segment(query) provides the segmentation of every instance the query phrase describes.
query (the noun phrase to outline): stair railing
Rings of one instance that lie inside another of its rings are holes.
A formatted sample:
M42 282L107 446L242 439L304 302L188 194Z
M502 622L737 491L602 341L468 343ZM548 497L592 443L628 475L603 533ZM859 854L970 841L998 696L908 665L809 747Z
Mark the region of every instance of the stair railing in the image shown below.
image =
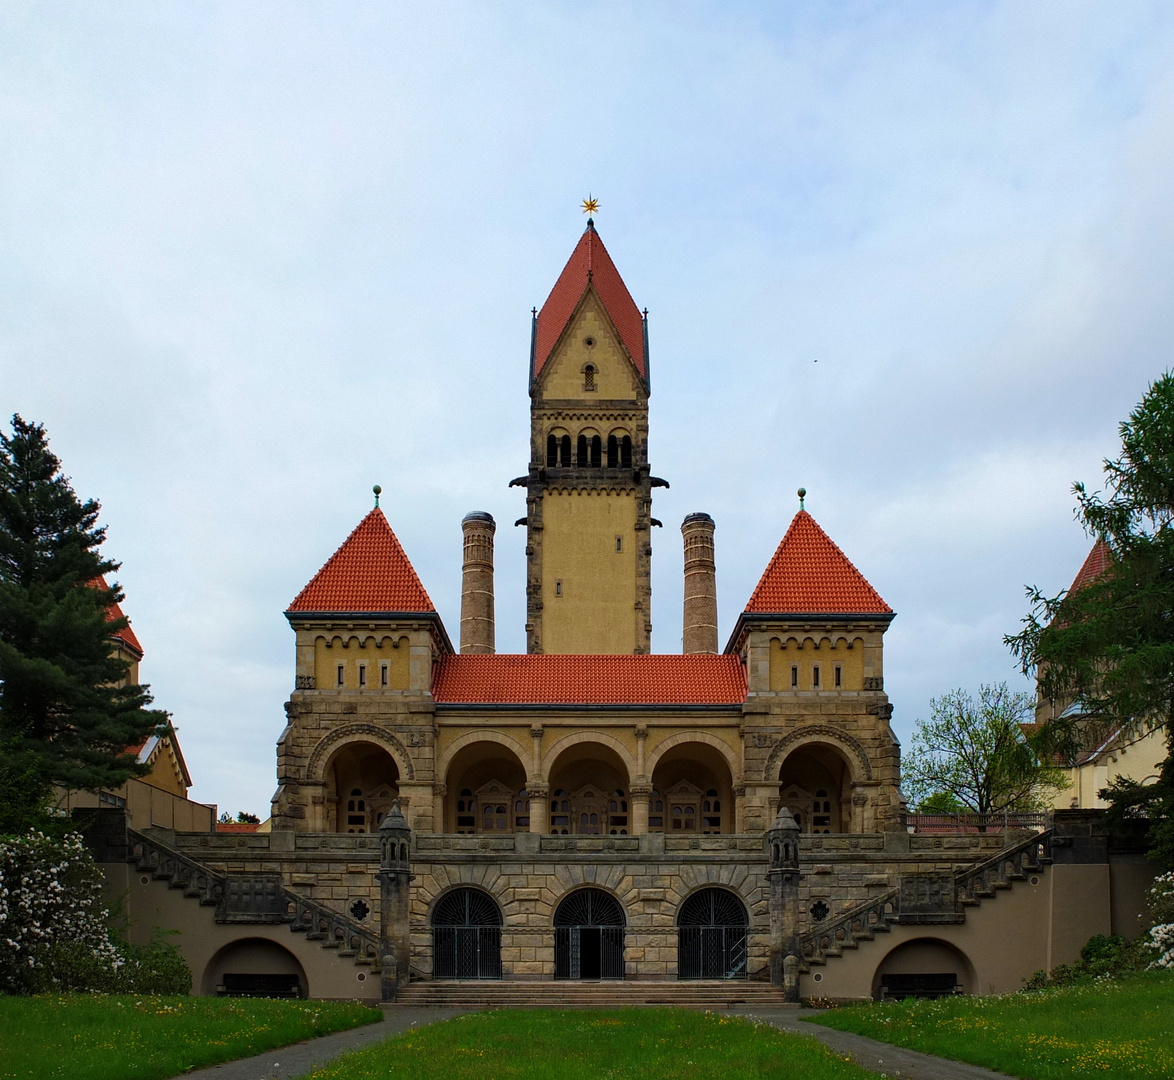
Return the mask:
M887 930L891 918L896 916L898 904L898 890L893 888L851 907L834 919L821 923L800 937L800 961L806 963L822 961L831 953L846 943L854 943L857 937L870 935L880 928Z
M955 874L955 887L958 904L974 905L993 892L995 887L1007 884L1017 876L1023 876L1051 861L1053 830L1048 829L999 852L987 860Z

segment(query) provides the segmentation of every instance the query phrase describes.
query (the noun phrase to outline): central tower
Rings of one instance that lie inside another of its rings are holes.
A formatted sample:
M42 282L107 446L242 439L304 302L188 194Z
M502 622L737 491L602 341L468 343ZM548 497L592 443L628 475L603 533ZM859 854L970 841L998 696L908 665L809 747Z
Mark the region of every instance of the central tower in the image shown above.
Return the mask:
M647 320L638 309L590 221L532 326L530 374L531 420L531 458L527 476L513 482L527 487L527 652L553 654L646 654L650 647L651 552L651 488L667 484L650 476L647 453L649 380Z

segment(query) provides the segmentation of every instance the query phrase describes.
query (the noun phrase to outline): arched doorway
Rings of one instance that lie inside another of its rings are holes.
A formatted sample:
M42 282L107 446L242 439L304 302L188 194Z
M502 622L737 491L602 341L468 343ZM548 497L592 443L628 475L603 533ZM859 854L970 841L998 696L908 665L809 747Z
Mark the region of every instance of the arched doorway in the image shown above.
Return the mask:
M892 949L879 964L873 979L873 997L877 1000L890 1000L908 997L929 998L972 993L974 986L974 971L969 959L954 945L938 938L917 938L901 944Z
M672 747L657 759L652 774L653 791L649 800L649 832L717 834L734 830L732 780L729 767L724 757L716 748L704 743L689 742Z
M743 979L748 975L747 953L748 918L745 906L737 896L725 889L705 888L689 896L682 904L678 918L678 979Z
M501 979L501 937L502 915L497 903L487 894L472 888L458 888L442 896L434 908L432 919L433 949L433 974L435 978L468 979Z
M207 996L279 997L308 997L309 987L305 971L295 955L283 946L269 939L251 937L239 939L218 950L209 961L201 981L201 992Z
M628 835L631 830L629 779L624 762L614 750L601 744L585 742L571 746L558 756L550 771L550 804L549 829L551 833L563 835Z
M344 745L335 752L326 769L328 804L333 806L334 831L342 833L369 833L377 831L383 817L398 796L399 770L395 760L383 747L371 742L352 742Z
M555 936L555 975L556 979L619 980L624 978L624 915L621 905L614 897L600 889L586 888L571 893L559 904L554 916Z
M515 754L507 747L489 740L475 742L459 750L447 767L445 778L445 830L459 834L506 833L529 830L529 798L526 790L525 770Z
M838 833L851 831L851 776L847 761L837 747L828 744L814 743L802 746L788 755L780 766L779 783L780 802L790 810L804 833Z

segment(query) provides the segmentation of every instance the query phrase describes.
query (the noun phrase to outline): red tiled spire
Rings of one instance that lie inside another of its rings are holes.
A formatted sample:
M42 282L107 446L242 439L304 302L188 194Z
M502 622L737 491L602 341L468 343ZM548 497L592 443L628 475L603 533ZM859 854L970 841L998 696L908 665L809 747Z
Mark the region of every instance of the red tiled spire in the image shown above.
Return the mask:
M1098 539L1092 548L1068 591L1074 593L1098 578L1106 571L1112 560L1111 551L1103 539Z
M641 378L646 381L648 375L644 344L644 328L642 316L593 225L589 223L538 315L535 329L532 380L540 374L588 287L593 286Z
M121 642L141 659L144 655L142 647L129 624L125 628L114 633L113 637ZM118 603L111 603L106 610L107 621L113 621L124 617L124 613ZM109 591L109 586L104 577L100 576L96 582L102 590Z
M409 560L381 510L377 506L363 519L346 540L289 606L288 612L373 613L434 613L435 609Z
M851 562L805 510L799 510L747 604L746 613L767 614L892 614L892 610Z
M741 704L746 698L745 674L739 657L730 655L464 655L441 656L433 680L433 699L443 703L607 705L616 704Z

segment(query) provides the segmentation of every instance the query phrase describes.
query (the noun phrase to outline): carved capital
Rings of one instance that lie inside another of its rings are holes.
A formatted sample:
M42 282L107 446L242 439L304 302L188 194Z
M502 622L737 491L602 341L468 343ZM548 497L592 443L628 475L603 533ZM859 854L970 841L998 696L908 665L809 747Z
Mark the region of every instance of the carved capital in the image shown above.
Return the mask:
M647 738L648 732L648 728L646 724L639 724L635 726L635 735L638 740L643 740Z
M442 782L435 782L433 785L433 794L436 796L443 797L447 795L448 790L446 784Z
M541 740L543 737L544 731L543 726L539 724L531 725L530 732L532 739Z
M632 798L649 798L654 790L650 783L637 783L633 782L629 789L629 793Z
M549 786L544 783L536 783L532 785L528 783L526 790L529 798L545 800L549 797Z

